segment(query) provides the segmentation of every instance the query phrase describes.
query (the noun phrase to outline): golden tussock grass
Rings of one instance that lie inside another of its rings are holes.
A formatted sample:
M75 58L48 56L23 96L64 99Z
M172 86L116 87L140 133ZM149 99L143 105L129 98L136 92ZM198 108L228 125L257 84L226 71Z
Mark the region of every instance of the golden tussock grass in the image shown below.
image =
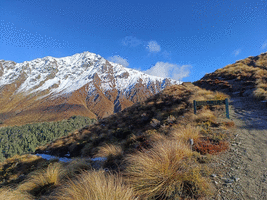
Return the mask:
M150 134L148 136L150 142L154 142L166 140L166 136L164 134L155 132L156 133Z
M45 169L33 172L27 180L17 188L21 191L26 191L34 195L38 195L43 189L43 188L47 188L59 185L61 180L66 176L66 171L60 163L55 163L51 164Z
M0 162L0 168L3 165L16 162L27 163L33 162L41 159L41 157L39 156L28 154L24 154L26 155L14 155L13 157L9 158L7 158L4 162Z
M200 137L200 127L196 127L189 124L185 126L177 129L176 130L172 130L171 135L172 138L179 141L183 141L184 143L188 143L189 141L189 139L193 139L193 141L197 141Z
M74 180L70 180L66 185L62 186L59 190L55 192L54 196L55 196L54 200L108 200L112 199L117 200L133 200L134 198L133 191L129 186L125 185L121 177L117 175L110 174L105 172L103 169L99 171L85 171Z
M119 146L111 144L105 144L105 145L98 148L98 152L96 153L95 157L107 157L111 156L113 157L117 156L122 155L123 152L121 146Z
M253 93L255 97L256 98L260 100L264 100L267 99L267 91L265 89L261 88L257 88Z
M192 197L204 195L208 194L209 187L206 181L206 179L201 176L197 166L188 165L187 161L192 157L192 152L187 145L178 142L174 140L166 140L155 143L150 150L140 151L135 154L129 155L126 159L127 166L125 175L127 180L132 186L136 194L142 199L156 198L163 199L179 199L179 196L188 195ZM190 191L186 191L186 188L190 188Z
M0 191L0 199L3 200L34 200L34 197L31 195L29 193L18 190L14 190L10 188L1 188Z
M207 109L207 110L202 109L202 110L197 111L197 114L196 115L192 115L193 120L197 122L203 122L210 121L214 121L216 118L213 112L212 111Z
M92 169L92 168L91 164L89 160L86 160L82 158L77 158L73 159L65 168L67 177L68 176L69 177L73 177L80 173L84 170L88 170Z
M266 89L265 88L267 89L267 83L266 83L262 81L260 82L258 82L257 87L260 88Z

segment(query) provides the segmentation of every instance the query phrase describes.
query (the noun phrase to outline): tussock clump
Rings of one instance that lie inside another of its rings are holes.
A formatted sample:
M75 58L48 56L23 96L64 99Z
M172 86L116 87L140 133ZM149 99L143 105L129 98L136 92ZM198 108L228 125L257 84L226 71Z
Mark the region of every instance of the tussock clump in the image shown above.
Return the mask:
M92 167L90 161L86 160L82 158L77 158L75 159L74 159L65 167L67 176L69 177L73 177L80 173L81 173L82 170L88 170L92 169Z
M60 163L55 163L51 164L45 169L38 171L34 172L31 174L29 179L28 179L22 184L18 187L19 190L23 192L28 192L33 195L36 196L42 195L44 191L45 192L51 188L52 188L59 185L61 180L65 177L66 173L66 171L62 166Z
M174 130L172 130L171 135L172 138L179 141L183 141L184 143L188 143L189 139L193 139L193 141L197 141L200 137L200 127L196 127L189 124L183 127L178 128Z
M1 188L0 191L0 199L3 200L34 200L34 197L31 195L29 193L18 190L14 190L10 188Z
M177 199L181 196L199 197L208 194L209 186L206 179L201 176L198 166L188 164L192 153L188 146L173 140L166 140L155 143L150 150L140 151L138 153L130 155L125 159L128 164L126 170L126 174L127 179L132 186L136 194L140 196L141 199L153 198L164 199Z
M103 164L103 166L104 168L115 169L119 167L122 158L123 152L121 146L110 144L105 144L105 145L98 148L98 153L94 156L97 157L105 157L107 158Z
M266 90L262 88L256 88L258 89L254 90L253 95L254 93L255 98L259 100L263 100L267 99L267 90Z
M200 113L198 113L195 115L193 115L194 122L195 121L199 123L202 122L206 122L208 121L213 122L216 118L214 114L211 110L201 110ZM198 112L200 111L196 111Z
M101 171L96 171L84 172L80 175L74 180L70 180L66 185L62 186L59 190L55 192L55 200L108 200L112 199L117 200L133 200L134 198L133 192L131 188L124 184L122 178L117 175L110 174L105 172L104 170L99 170Z
M98 151L96 155L94 156L97 157L108 157L110 156L115 157L121 155L122 155L123 152L121 146L110 144L105 144L105 145L98 148Z

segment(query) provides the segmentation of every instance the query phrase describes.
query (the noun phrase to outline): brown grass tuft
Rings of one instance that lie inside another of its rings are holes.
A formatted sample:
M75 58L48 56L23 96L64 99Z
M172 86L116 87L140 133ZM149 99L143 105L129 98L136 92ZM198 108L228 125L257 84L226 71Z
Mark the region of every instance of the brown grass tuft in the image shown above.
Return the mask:
M267 99L267 91L265 89L261 88L257 88L253 93L256 99L260 100L264 100Z
M213 122L216 118L212 111L208 110L203 110L199 111L196 112L200 112L198 115L198 113L192 117L195 119L193 120L199 123L200 122L205 122L209 121Z
M26 180L23 184L18 187L19 190L23 192L28 192L34 196L38 196L50 188L52 188L55 186L59 185L61 180L63 179L66 174L66 170L64 169L60 163L54 163L52 164L51 164L45 169L35 172L33 172L30 176L30 178Z
M98 151L96 155L94 156L97 157L108 157L110 156L115 157L121 155L122 155L123 152L121 146L119 146L111 144L105 144L105 145L98 148Z
M133 187L136 194L140 196L141 199L153 198L164 199L173 199L178 198L183 195L188 195L192 197L199 197L208 194L208 185L206 179L201 176L198 167L188 164L187 161L191 157L192 153L188 146L185 145L174 140L166 140L155 143L152 149L145 151L140 151L136 154L130 155L125 159L128 164L126 171L126 176L129 182Z
M0 191L0 199L3 200L34 200L34 197L31 195L29 193L18 190L14 190L10 188L1 188Z
M171 137L176 140L183 141L184 143L188 143L189 139L193 139L193 141L197 141L200 137L200 127L196 127L189 124L185 126L172 131L171 133Z
M82 170L88 170L92 169L90 161L86 160L82 158L77 158L75 159L74 159L67 165L65 169L66 169L66 173L68 176L69 177L73 177L80 173L81 173Z
M122 178L117 175L109 174L102 170L100 171L96 171L84 172L78 176L76 180L71 180L64 186L60 190L56 192L55 197L56 200L88 200L86 199L95 200L108 200L112 199L117 200L133 200L134 198L133 194L132 189L127 186L123 183Z

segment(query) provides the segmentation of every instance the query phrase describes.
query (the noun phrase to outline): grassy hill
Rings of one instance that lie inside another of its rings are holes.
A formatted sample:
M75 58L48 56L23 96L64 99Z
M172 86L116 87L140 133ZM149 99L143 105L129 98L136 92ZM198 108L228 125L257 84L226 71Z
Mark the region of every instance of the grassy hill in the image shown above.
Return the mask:
M36 148L36 153L43 153L60 156L68 156L72 158L71 162L63 163L56 159L48 161L34 155L27 155L17 156L7 159L0 164L0 186L0 198L21 199L81 199L81 195L86 199L178 199L210 197L215 190L210 180L210 174L215 170L211 166L214 155L229 149L228 141L231 136L231 129L234 125L232 121L226 118L223 105L213 106L203 106L197 110L197 115L193 114L192 100L224 99L228 96L219 92L207 91L191 84L170 86L159 93L118 113L98 121L94 124L84 127L45 145ZM106 160L97 164L90 159L96 157L105 157Z
M250 96L262 101L267 101L267 53L263 53L257 56L252 56L242 60L240 60L233 64L228 65L220 69L219 69L212 73L207 74L200 80L195 82L194 84L200 87L213 90L221 91L233 94L233 93L238 94L242 96Z

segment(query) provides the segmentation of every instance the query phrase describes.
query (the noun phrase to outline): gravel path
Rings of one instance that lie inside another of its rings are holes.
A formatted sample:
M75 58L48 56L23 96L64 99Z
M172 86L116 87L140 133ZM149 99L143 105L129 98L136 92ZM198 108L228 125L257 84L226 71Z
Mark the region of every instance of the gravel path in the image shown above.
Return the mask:
M230 105L230 118L235 122L236 128L233 133L235 137L231 143L230 151L219 157L221 174L212 178L218 190L218 192L215 199L240 199L267 200L267 107L262 103L246 97L232 97Z

